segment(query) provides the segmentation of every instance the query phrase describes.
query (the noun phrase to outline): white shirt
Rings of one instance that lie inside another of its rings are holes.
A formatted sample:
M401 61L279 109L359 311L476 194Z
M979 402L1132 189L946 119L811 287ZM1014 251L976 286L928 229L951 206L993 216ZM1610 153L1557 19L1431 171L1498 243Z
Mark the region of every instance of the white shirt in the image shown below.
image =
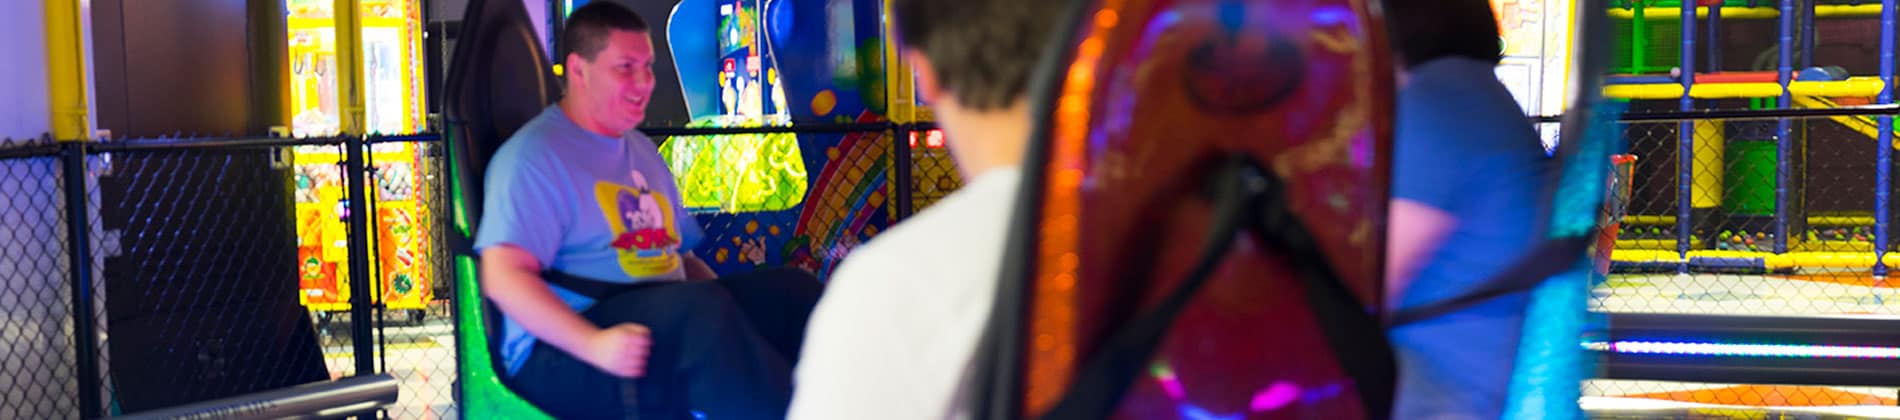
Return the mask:
M968 417L957 401L992 310L1009 222L1019 182L1019 169L1011 167L985 172L953 194L856 249L835 272L810 321L795 378L795 393L789 416L791 420L932 419Z

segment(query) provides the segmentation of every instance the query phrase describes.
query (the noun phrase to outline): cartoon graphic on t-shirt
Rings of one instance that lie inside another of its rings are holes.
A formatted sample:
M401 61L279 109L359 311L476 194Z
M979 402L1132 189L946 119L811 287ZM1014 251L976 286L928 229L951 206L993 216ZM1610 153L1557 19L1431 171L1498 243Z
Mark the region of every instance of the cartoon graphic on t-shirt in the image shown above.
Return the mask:
M613 247L623 251L634 252L644 257L648 257L676 250L668 247L679 244L668 232L662 212L666 209L661 208L655 199L656 195L649 192L637 196L632 192L624 190L618 192L616 199L624 231L620 232L612 243Z
M612 231L613 239L610 246L616 251L621 268L631 277L642 278L668 274L680 267L679 250L681 241L669 199L663 194L646 188L644 177L637 176L633 179L636 186L627 186L603 181L596 184L596 197Z

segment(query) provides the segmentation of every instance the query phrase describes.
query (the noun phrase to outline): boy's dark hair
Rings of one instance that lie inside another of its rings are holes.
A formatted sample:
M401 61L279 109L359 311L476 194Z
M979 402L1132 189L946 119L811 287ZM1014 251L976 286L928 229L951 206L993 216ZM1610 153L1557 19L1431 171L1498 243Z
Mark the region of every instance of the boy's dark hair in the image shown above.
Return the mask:
M1498 63L1502 54L1497 21L1487 0L1385 0L1383 4L1388 34L1404 65L1409 68L1434 59L1450 57L1470 58L1492 64Z
M917 49L932 62L942 90L955 97L961 105L980 110L1007 107L1026 94L1030 74L1052 29L1061 26L1050 22L1065 2L1046 0L893 0L892 7L899 38L905 47Z
M566 19L557 49L563 52L556 57L563 61L568 53L578 53L584 58L591 60L606 46L607 39L611 31L616 30L645 33L650 27L639 15L623 6L607 0L596 0L572 11Z

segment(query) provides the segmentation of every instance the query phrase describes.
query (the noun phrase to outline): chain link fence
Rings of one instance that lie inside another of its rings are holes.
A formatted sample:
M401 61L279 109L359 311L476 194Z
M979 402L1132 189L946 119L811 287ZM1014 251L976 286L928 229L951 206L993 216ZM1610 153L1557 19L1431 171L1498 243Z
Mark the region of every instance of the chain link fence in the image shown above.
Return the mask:
M79 416L78 386L71 297L73 288L66 275L70 267L65 240L64 180L61 173L60 147L50 141L31 139L0 139L0 241L6 241L0 248L0 373L0 418L71 418Z
M362 152L363 206L352 206L347 151L341 144L301 146L294 151L299 301L311 313L323 340L324 361L331 378L346 377L365 364L396 379L401 398L384 413L391 418L453 418L457 416L453 386L457 378L450 303L454 285L447 233L450 211L443 146L432 136L372 139ZM353 295L364 289L372 294L367 328L358 329ZM353 257L366 254L367 285L356 287L349 271ZM370 229L352 237L351 211L365 210L363 217ZM364 242L359 250L351 249L358 237ZM372 344L359 348L358 339Z
M101 354L121 356L125 362L102 364L117 412L133 413L331 379L325 370L318 336L307 315L297 304L297 244L290 156L286 147L199 146L200 139L157 139L98 144L90 156L88 188L98 192L97 217L89 224L105 238L89 245L102 260L104 315L96 329L108 337Z
M367 373L386 373L398 379L400 399L381 414L391 418L457 418L454 388L457 376L450 298L455 284L447 238L450 206L444 149L433 135L368 139L360 170L349 164L348 138L285 139L179 138L63 143L41 140L0 141L0 272L0 363L8 374L0 382L0 418L69 418L132 413ZM703 136L655 136L677 175L689 209L709 234L698 252L721 273L750 271L754 265L791 265L825 275L854 247L946 194L961 183L939 137L921 136L916 148L894 141L913 128L876 124L826 132ZM75 315L75 281L88 281L90 327ZM69 189L64 174L69 161L81 156L82 188ZM361 286L352 279L352 258L361 255L370 278ZM73 224L66 205L82 200L85 224ZM79 246L91 261L82 275L70 267ZM352 178L361 176L365 203L352 203ZM86 381L81 360L93 360L97 377ZM366 232L355 232L350 213L360 211ZM96 337L88 350L74 337ZM68 232L86 228L83 242ZM369 311L356 311L359 302L371 302Z
M1612 267L1616 272L1595 303L1597 309L1608 312L1800 315L1894 314L1896 310L1883 304L1892 291L1874 275L1877 152L1873 116L1851 115L1841 117L1732 120L1697 120L1624 123L1630 153L1636 156L1631 193L1617 235ZM1781 159L1783 147L1793 159Z
M436 215L446 211L436 137L422 136L381 140L366 149L368 205L350 206L343 139L166 138L67 143L38 140L0 140L0 261L0 349L0 364L7 374L0 384L0 418L85 418L140 412L355 375L366 365L372 373L390 373L400 381L401 400L385 414L398 418L452 418L455 370L445 299L452 284ZM380 322L360 330L350 320L348 261L353 252L371 256L375 310ZM351 211L372 211L367 227L377 232L360 243L351 239ZM88 261L76 271L70 261Z
M409 396L390 409L390 417L408 419L456 418L457 414L453 388L457 375L451 299L454 290L453 255L446 242L453 212L448 188L447 147L437 143L394 142L372 145L383 152L370 154L371 185L376 233L373 237L375 254L373 270L378 275L375 287L382 295L377 338L381 370L397 378L401 395Z
M911 192L911 208L920 211L940 200L961 186L963 182L948 148L945 146L944 133L940 130L913 131L908 140L911 157L913 176L910 183Z
M293 199L292 220L295 241L296 289L293 293L299 306L308 312L320 338L326 378L338 378L351 375L356 371L355 337L351 334L354 325L349 303L353 290L349 287L350 225L347 218L349 209L347 150L340 141L291 147L289 151L292 162L290 180L296 188Z
M1613 314L1741 315L1787 317L1891 315L1900 313L1897 290L1877 268L1876 249L1880 160L1880 139L1877 114L1815 117L1625 121L1621 126L1631 154L1636 156L1630 182L1631 189L1615 238L1609 278L1593 290L1592 311ZM1650 399L1692 403L1757 406L1895 405L1896 388L1695 383L1666 381L1596 379L1585 384L1585 396ZM1886 267L1897 262L1888 254Z

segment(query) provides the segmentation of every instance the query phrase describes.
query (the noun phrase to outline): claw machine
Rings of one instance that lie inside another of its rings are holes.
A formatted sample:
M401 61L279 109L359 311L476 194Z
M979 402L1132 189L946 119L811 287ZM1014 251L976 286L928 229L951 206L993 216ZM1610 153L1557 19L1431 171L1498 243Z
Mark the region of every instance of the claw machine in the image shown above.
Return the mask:
M410 134L425 130L421 38L423 27L420 0L288 0L288 30L292 136L304 137L349 134ZM413 321L423 318L435 287L426 228L432 220L422 181L430 168L420 145L413 142L373 143L366 155L371 172L368 195L374 202L371 271L379 277L376 300L391 310L407 312ZM347 221L348 201L343 170L344 150L336 146L300 146L295 152L301 303L324 319L349 309ZM337 4L356 3L360 30L356 37L338 37ZM348 60L358 60L360 86L354 86L338 71ZM354 91L362 96L361 115L351 115L344 93ZM357 47L360 59L338 56L337 51Z

